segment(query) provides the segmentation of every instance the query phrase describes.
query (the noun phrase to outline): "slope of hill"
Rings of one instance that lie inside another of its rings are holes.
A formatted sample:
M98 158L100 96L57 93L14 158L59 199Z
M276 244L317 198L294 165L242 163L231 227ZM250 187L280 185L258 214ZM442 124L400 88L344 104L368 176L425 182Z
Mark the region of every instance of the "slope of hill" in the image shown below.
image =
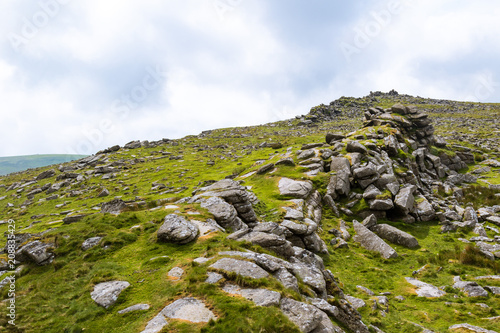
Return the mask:
M0 176L33 168L37 168L55 164L58 164L73 161L87 156L85 155L77 155L55 154L46 154L44 155L30 155L18 156L0 157Z
M344 98L312 108L309 114L267 125L213 130L176 140L131 142L124 147L114 147L55 169L48 167L10 175L0 178L1 231L6 245L0 257L0 298L5 307L0 313L0 327L7 332L430 332L498 332L500 321L500 117L500 104L480 104L439 100L376 92L362 98ZM9 315L13 292L15 296L15 318Z

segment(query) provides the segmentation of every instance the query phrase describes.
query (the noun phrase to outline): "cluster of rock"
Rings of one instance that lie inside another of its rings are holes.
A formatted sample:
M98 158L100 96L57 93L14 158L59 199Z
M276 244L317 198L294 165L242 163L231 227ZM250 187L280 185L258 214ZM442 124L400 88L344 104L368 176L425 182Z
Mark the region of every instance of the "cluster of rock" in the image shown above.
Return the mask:
M318 256L307 250L297 247L292 247L293 255L286 260L269 255L250 251L242 252L234 251L220 252L218 256L224 256L208 267L223 274L234 273L251 279L273 278L280 282L284 287L299 292L304 291L299 288L298 280L303 281L315 297L304 296L308 302L302 302L287 298L282 298L280 293L265 289L246 289L232 283L222 283L221 288L227 293L244 297L259 306L278 306L284 314L304 332L326 333L331 332L344 332L341 328L333 324L330 317L344 325L354 332L368 332L367 326L362 322L359 314L346 299L343 293L337 284L331 272L324 267L323 260ZM199 262L205 263L214 258L198 258ZM213 283L221 282L222 276L218 277Z

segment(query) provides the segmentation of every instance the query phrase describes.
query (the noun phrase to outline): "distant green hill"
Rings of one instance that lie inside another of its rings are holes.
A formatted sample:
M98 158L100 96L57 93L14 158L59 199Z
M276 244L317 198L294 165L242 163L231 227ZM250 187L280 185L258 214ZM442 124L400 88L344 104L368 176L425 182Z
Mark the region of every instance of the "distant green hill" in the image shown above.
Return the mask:
M32 168L36 168L50 165L63 163L76 160L87 156L85 155L78 155L56 154L48 154L42 155L36 154L38 155L12 156L4 157L0 157L0 175L5 175L10 173L17 172L25 170Z

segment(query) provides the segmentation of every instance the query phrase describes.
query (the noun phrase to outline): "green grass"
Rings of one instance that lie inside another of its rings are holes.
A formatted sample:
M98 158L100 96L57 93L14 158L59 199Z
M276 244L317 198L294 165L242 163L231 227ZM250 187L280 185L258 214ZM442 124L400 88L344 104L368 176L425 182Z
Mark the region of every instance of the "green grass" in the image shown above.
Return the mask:
M17 281L18 332L139 332L164 307L178 298L192 296L203 300L220 319L203 325L174 321L163 330L170 332L299 332L276 307L261 308L242 298L227 295L216 285L205 284L209 264L199 265L192 263L193 258L216 256L218 252L229 250L267 252L258 246L227 240L222 233L182 246L157 242L156 233L165 216L177 210L166 210L160 207L188 196L211 180L215 181L231 176L250 188L261 201L254 207L261 221L281 222L289 198L279 195L277 183L281 177L311 181L320 193L324 194L330 175L323 172L314 177L306 177L301 167L279 166L274 173L241 177L267 163L275 163L284 156L290 147L293 159L303 143L323 142L326 132L350 132L360 127L362 111L368 104L389 107L407 97L396 96L361 99L341 98L339 108L353 113L307 128L297 126L299 120L283 121L266 126L219 129L200 137L191 136L151 148L119 151L108 155L108 163L121 162L115 177L108 180L87 175L93 168L73 171L87 177L81 183L69 185L56 192L60 197L48 201L46 192L34 195L27 207L27 193L38 187L59 182L53 177L29 186L22 192L6 189L15 182L24 183L50 167L43 167L0 177L1 220L15 219L18 232L35 233L55 228L41 237L42 241L56 243L54 263L46 266L26 265ZM325 264L334 274L345 293L364 299L368 306L360 310L364 323L376 325L386 332L420 332L414 322L438 332L445 332L452 323L466 322L492 330L497 329L499 323L481 319L500 315L500 298L492 296L480 299L468 299L462 292L452 289L453 276L459 275L466 281L480 275L498 274L498 264L487 261L474 249L457 240L474 236L469 230L441 235L441 226L435 221L423 223L405 224L396 220L379 220L414 235L421 245L413 250L393 245L400 257L387 261L350 240L348 249L336 249L328 243L333 236L327 230L339 227L340 220L325 206L320 234L328 245L330 255L322 255ZM499 140L491 121L498 118L500 109L498 104L478 105L459 102L453 107L433 104L432 100L414 97L413 102L435 120L436 133L445 136ZM105 310L91 301L90 294L95 284L114 279L126 280L131 283L111 308ZM447 295L439 299L417 298L412 287L403 279L424 265L428 266L416 278L446 289ZM464 187L464 203L471 202L475 208L500 204L495 191L479 186ZM226 273L224 280L250 287L264 287L280 292L283 296L300 300L300 295L284 288L274 279L254 281ZM144 204L117 216L99 213L100 204L120 196L123 200L144 201ZM356 285L362 285L378 293L391 291L389 311L385 317L377 310L371 310L372 299L358 290ZM500 158L499 153L460 139L447 139L450 144L459 144L477 150L477 164L484 158ZM197 205L180 204L178 209L183 216L203 220L212 216ZM66 225L62 223L63 211L78 213L93 213L77 223ZM117 311L138 303L151 304L150 310L118 315ZM80 249L83 240L95 236L103 237L100 245L87 251ZM167 279L167 271L179 265L186 271L184 277L178 281ZM493 184L500 183L499 170L494 169L483 178ZM356 214L370 208L363 198L351 210ZM281 142L283 149L258 148L262 142ZM356 216L342 216L353 235L352 221ZM96 197L103 187L110 191L110 196L103 198ZM478 122L477 126L458 126L465 119ZM0 331L6 330L6 319L3 313L0 317ZM454 154L450 150L433 148L432 153ZM481 285L500 285L499 281L477 281ZM393 133L394 129L382 125L377 131ZM357 134L369 135L373 129L360 129ZM153 189L152 183L162 183L165 188ZM301 292L308 294L308 287L301 282ZM1 224L0 235L7 231L7 224ZM486 303L490 308L483 309L476 303ZM413 158L408 154L399 152L401 158ZM72 191L82 191L81 195L71 196ZM339 202L342 206L349 201L343 197ZM404 301L395 300L396 295L404 296ZM1 293L2 298L7 297L5 288ZM468 107L472 113L459 110ZM493 237L494 233L488 229L488 236ZM183 156L180 160L169 156ZM470 165L470 171L479 165ZM391 195L384 191L383 198ZM15 206L7 209L7 203ZM437 195L446 195L438 190Z

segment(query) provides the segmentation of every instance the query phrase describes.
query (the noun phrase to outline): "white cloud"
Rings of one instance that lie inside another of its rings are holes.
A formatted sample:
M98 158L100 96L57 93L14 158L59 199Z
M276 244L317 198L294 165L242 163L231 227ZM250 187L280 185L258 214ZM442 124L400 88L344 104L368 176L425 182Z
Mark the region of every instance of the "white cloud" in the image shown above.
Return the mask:
M43 28L39 29L19 53L15 53L6 38L0 45L0 94L3 98L2 124L7 124L1 138L14 143L0 148L0 155L38 153L93 152L114 144L123 144L134 139L175 138L213 128L263 123L307 113L312 106L330 101L344 95L364 96L370 91L395 89L400 92L429 97L492 101L499 98L500 67L496 62L500 46L499 25L500 8L485 0L472 2L444 0L402 1L402 12L392 15L389 22L381 24L373 14L388 10L391 2L387 0L360 4L346 4L339 1L327 2L337 19L318 24L310 3L291 2L288 6L302 6L307 15L300 18L300 28L293 26L295 18L280 16L282 4L259 1L227 1L223 18L214 6L217 1L168 1L154 0L106 1L90 0L86 1L67 1ZM110 105L142 83L147 67L160 66L169 73L162 87L149 92L147 99L130 109L127 117L120 117L110 111ZM41 10L39 3L25 4L12 0L0 3L0 31L6 36L13 32L22 34L24 21ZM342 42L355 43L356 29L376 28L377 21L382 26L348 63L337 46ZM103 120L109 120L113 130L102 128ZM300 8L286 13L301 14Z

